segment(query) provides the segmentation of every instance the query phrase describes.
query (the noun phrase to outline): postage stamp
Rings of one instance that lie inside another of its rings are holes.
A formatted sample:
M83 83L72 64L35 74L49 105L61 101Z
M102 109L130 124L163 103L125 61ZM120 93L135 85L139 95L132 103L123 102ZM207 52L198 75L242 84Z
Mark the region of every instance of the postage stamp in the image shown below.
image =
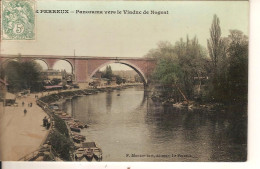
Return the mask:
M2 3L2 9L1 13L2 19L1 18L2 33L1 31L2 36L2 40L35 40L35 16L34 12L35 8L35 1L23 0L3 0Z

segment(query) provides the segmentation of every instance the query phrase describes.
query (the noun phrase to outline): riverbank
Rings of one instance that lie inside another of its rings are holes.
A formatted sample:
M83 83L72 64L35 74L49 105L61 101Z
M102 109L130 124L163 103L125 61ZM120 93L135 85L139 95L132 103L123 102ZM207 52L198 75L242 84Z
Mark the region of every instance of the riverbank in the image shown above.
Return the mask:
M151 99L156 102L160 102L162 105L171 106L177 109L186 109L190 111L201 109L199 110L206 110L211 112L212 111L225 111L226 108L227 110L227 106L222 103L212 102L207 102L209 103L204 102L200 102L192 100L186 101L185 100L181 101L176 101L172 98L166 98L166 97L153 94L152 93Z

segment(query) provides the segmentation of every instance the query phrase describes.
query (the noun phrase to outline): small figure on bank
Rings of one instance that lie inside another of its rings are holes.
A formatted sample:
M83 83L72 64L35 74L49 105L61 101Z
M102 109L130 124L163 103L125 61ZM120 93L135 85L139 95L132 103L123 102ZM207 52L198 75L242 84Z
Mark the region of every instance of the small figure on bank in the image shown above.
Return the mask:
M30 107L32 107L32 101L30 104Z
M24 117L26 115L27 111L28 110L24 109Z
M50 124L52 123L48 122L47 123L47 127L46 125L47 131L50 127Z
M45 127L46 126L48 121L46 115L43 120L43 127Z
M24 106L24 102L22 102L22 106Z
M50 123L51 125L50 120L50 118L48 118L46 124L46 129L48 130L50 127Z

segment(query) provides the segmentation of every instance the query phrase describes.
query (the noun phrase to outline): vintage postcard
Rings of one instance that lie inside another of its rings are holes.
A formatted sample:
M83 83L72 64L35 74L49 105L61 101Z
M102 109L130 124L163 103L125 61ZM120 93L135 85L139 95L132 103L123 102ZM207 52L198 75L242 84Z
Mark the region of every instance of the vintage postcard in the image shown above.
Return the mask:
M0 161L54 161L93 162L247 162L248 104L248 66L249 24L249 1L243 1L66 1L18 0L1 0L0 92Z

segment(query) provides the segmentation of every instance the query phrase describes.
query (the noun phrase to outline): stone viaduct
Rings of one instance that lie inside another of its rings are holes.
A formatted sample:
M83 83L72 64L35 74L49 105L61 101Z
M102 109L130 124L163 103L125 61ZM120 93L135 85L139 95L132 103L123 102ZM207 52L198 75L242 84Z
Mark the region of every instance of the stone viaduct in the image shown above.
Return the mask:
M143 81L145 88L149 83L148 79L151 74L155 68L157 62L153 59L145 58L137 58L131 57L133 58L125 57L101 57L79 56L66 56L46 55L1 55L0 58L0 62L1 66L5 65L9 62L13 60L25 62L24 61L42 60L47 64L48 68L48 69L52 69L55 63L60 60L64 60L70 63L70 64L72 68L72 73L74 74L75 78L75 82L80 83L88 83L93 75L101 68L109 64L114 63L118 63L126 65L134 69L140 76Z

